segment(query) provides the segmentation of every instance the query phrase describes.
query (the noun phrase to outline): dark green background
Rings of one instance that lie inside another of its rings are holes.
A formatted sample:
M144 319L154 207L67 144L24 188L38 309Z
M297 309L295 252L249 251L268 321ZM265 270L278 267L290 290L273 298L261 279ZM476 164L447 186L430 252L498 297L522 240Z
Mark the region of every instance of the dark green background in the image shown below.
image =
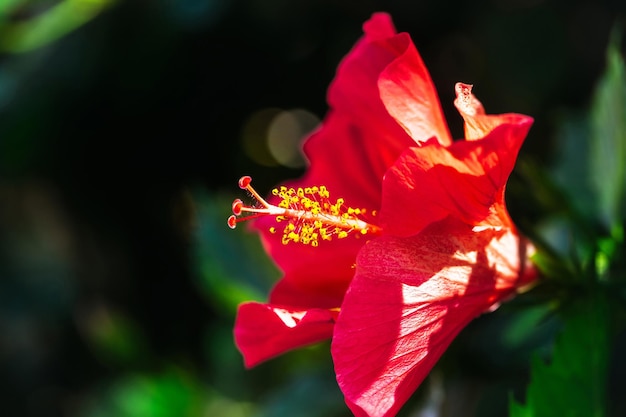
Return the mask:
M0 54L0 416L148 416L349 416L334 381L327 345L291 354L246 372L230 337L236 302L251 296L263 298L277 273L262 254L253 235L226 229L231 199L240 195L235 183L242 174L251 174L260 192L303 171L258 165L241 151L241 129L252 113L263 108L304 108L322 118L326 111L325 94L337 65L361 34L361 25L375 11L389 11L399 31L409 32L430 70L454 136L462 137L461 120L452 106L454 82L469 82L489 113L516 112L532 115L536 120L520 156L549 165L559 154L553 139L565 116L585 110L602 69L610 29L625 16L623 1L600 2L531 0L452 1L204 0L119 1L91 21L59 40L29 52ZM540 312L510 317L506 308L466 330L442 362L439 375L446 375L450 403L477 407L476 416L504 415L509 393L523 394L529 351L547 349L554 325L545 321L532 332ZM513 218L535 220L542 215L520 195L510 195ZM24 2L4 22L30 18L56 2ZM517 341L511 322L526 330L526 339Z

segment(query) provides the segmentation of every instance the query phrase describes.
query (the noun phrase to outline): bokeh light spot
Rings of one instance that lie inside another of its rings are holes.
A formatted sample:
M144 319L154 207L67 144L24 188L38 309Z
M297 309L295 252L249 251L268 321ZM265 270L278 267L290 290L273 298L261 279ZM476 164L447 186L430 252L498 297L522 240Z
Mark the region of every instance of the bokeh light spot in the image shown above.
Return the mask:
M256 163L263 166L273 167L278 165L276 161L268 149L266 137L269 126L276 115L280 114L281 110L277 108L266 108L258 111L251 115L244 124L241 135L242 147L246 155Z
M294 109L294 110L282 112L274 117L269 127L267 134L267 145L272 156L282 165L291 168L299 168L304 166L305 160L301 150L302 139L312 131L320 122L319 118L309 111L302 109Z

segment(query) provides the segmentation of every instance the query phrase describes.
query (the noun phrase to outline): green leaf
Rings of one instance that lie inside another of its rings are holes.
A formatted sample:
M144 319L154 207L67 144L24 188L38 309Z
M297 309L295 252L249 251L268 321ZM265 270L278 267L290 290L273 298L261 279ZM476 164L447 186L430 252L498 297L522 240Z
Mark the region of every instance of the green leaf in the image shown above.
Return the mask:
M533 358L531 365L531 380L527 388L525 406L512 400L510 404L510 417L550 417L554 416L573 417L600 417L605 416L606 403L605 398L609 350L609 317L607 301L596 293L573 304L564 312L564 326L555 343L552 360L549 364L537 356Z
M591 113L592 141L590 145L590 152L591 184L597 194L600 219L607 228L611 229L621 222L626 194L626 71L623 58L619 50L618 34L622 31L615 31L607 50L606 70L596 89L592 105Z

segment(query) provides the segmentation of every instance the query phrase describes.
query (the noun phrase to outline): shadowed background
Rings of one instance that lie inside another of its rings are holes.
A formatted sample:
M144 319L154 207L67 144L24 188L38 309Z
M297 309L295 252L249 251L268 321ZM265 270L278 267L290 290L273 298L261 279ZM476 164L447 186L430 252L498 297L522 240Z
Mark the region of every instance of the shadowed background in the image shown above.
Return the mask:
M375 11L389 11L399 31L409 32L431 73L454 137L462 137L461 119L452 106L455 81L470 82L489 113L516 112L532 115L536 120L520 157L550 165L560 154L553 141L565 119L586 109L602 69L610 30L623 16L625 6L619 1L496 0L473 2L410 1L156 0L152 1L104 0L11 0L0 5L0 400L2 415L31 417L170 416L349 416L335 382L327 344L292 353L247 372L232 342L232 326L237 302L263 298L279 274L262 252L254 235L225 226L232 199L241 195L235 181L243 174L252 175L257 189L263 194L280 181L302 175L303 163L297 152L300 139L318 123L326 111L325 93L339 62L361 35L361 25ZM437 393L445 387L447 404L469 404L480 416L503 415L510 392L523 393L528 358L533 349L548 350L554 327L549 321L536 326L539 310L509 320L496 314L468 328L446 356L426 387L417 392L413 410L408 406L403 415L417 415L422 399L437 402ZM536 220L541 214L528 203L514 174L509 195L512 216L522 224Z

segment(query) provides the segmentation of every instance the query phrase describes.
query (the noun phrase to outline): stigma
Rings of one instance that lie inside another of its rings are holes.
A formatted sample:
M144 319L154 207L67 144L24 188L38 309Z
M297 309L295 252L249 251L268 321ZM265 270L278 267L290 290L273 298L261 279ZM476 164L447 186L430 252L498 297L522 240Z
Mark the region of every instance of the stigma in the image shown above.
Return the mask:
M255 205L247 206L239 199L234 200L232 204L232 214L228 219L228 224L230 228L234 229L238 223L265 216L270 216L275 218L277 222L285 224L282 231L282 243L287 244L292 242L317 247L321 241L330 241L334 239L343 239L349 236L378 235L383 231L379 226L368 223L362 219L366 213L366 209L346 206L343 198L339 198L333 203L330 199L330 193L324 185L301 188L289 188L282 186L272 190L272 195L280 197L280 202L276 205L270 204L258 194L251 185L251 177L245 176L239 179L239 187L248 191L256 201ZM272 233L278 232L274 226L268 230ZM369 216L375 216L376 212L371 212Z

